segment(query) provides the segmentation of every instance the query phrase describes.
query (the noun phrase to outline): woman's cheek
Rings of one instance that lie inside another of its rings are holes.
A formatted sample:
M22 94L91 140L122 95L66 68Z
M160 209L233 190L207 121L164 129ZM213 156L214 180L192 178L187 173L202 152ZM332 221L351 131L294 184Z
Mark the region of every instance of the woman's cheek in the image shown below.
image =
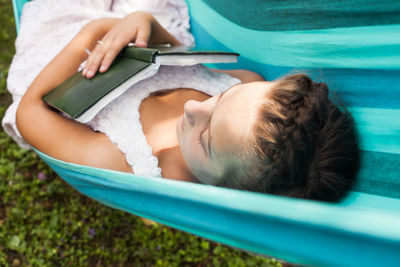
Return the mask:
M188 136L187 133L184 132L181 137L180 143L181 147L181 150L186 161L187 161L191 160L193 156L192 155L194 148L192 142L191 136Z

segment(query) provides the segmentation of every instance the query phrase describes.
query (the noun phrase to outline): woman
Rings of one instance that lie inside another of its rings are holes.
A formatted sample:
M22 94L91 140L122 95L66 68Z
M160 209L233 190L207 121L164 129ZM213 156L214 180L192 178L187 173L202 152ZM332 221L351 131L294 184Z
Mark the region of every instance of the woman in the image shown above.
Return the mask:
M214 71L228 74L239 79L230 83L235 85L222 93L211 96L195 89L178 87L171 91L164 91L162 86L143 100L139 108L141 128L161 171L162 177L193 182L199 182L241 189L322 200L339 200L351 186L357 169L358 149L351 118L348 114L340 111L328 98L328 89L324 83L315 83L305 74L292 75L273 82L264 81L260 75L244 70ZM112 136L96 130L95 124L84 125L65 118L52 110L41 100L44 95L75 73L81 62L87 59L82 75L89 79L98 71L105 72L119 51L131 41L144 48L149 43L155 44L168 43L179 45L178 41L159 24L150 13L135 12L122 19L98 19L86 25L74 38L45 68L34 81L20 103L17 113L17 126L24 139L34 147L51 156L69 162L127 172L132 172L138 164L130 161L128 155L121 150L119 141L114 142ZM215 74L215 79L227 79L226 74ZM88 59L83 48L89 48L92 52ZM192 73L207 73L197 69ZM110 120L119 120L117 116ZM213 74L206 74L212 78Z

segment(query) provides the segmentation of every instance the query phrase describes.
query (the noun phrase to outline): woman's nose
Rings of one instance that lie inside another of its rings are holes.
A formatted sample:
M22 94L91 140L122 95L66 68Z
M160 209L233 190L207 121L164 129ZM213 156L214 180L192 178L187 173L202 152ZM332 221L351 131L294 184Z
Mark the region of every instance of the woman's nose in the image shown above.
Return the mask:
M208 120L209 122L211 116L212 110L210 106L207 102L201 102L193 100L188 100L184 105L184 113L187 118L188 121L191 126L195 126L197 124L208 123Z

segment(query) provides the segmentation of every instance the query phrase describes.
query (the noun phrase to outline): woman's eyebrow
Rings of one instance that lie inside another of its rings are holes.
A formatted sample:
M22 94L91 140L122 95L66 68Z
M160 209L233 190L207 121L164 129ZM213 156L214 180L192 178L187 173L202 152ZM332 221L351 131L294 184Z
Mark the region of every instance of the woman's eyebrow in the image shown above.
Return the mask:
M211 123L212 117L211 115L210 121L208 133L208 138L207 142L208 146L207 148L208 152L208 155L211 159L213 152L212 154L211 145L211 139L212 141L211 134ZM230 88L228 89L222 93L220 95L218 98L217 103L219 102L222 97Z

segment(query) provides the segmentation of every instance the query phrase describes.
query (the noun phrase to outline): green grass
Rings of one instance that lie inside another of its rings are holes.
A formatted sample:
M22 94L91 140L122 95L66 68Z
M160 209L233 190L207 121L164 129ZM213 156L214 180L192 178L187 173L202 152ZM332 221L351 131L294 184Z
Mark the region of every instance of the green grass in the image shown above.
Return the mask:
M256 256L180 231L158 224L151 226L144 224L139 217L104 206L80 194L67 184L42 162L35 153L20 148L0 128L0 266L210 266L279 266L283 264L277 260ZM15 28L11 0L0 0L0 118L2 119L6 109L12 100L6 89L6 79L9 65L14 53Z

